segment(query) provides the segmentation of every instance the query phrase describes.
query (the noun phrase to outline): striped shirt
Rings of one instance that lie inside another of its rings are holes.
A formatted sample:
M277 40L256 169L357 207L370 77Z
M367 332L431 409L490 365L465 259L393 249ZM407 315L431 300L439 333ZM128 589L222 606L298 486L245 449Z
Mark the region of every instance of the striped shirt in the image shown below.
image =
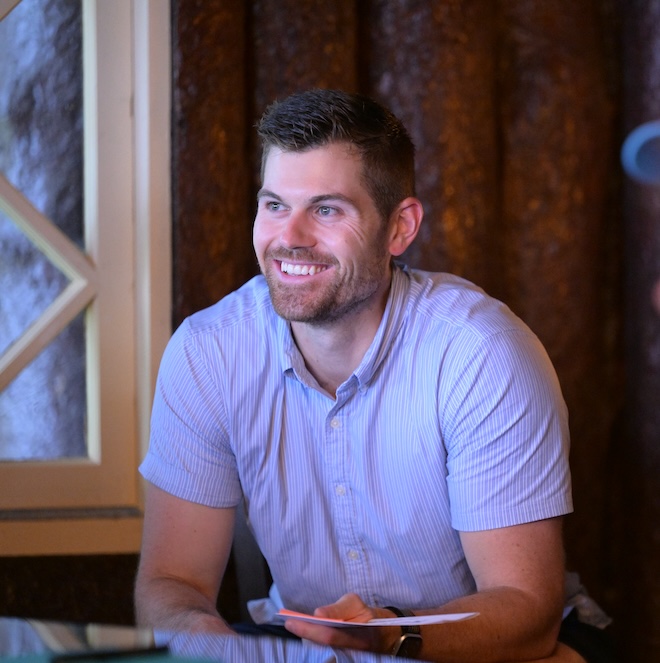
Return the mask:
M153 411L151 443L140 472L152 483L181 498L213 507L234 507L244 498L249 521L286 608L305 611L333 602L346 592L355 592L370 606L401 605L414 609L431 608L476 590L457 532L497 528L561 515L571 511L567 415L555 372L537 337L504 305L459 277L396 267L383 320L360 365L331 399L308 371L292 337L289 324L274 313L264 279L260 275L213 306L188 318L173 335L161 363Z

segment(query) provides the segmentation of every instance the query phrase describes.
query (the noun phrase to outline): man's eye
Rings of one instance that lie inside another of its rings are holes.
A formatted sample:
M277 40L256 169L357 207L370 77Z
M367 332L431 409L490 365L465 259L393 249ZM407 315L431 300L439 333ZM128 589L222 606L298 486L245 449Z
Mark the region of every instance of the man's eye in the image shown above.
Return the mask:
M271 201L266 203L266 209L273 212L277 212L277 211L281 210L282 206L281 202Z
M320 216L331 216L336 213L336 209L332 207L328 206L322 206L318 208L318 212Z

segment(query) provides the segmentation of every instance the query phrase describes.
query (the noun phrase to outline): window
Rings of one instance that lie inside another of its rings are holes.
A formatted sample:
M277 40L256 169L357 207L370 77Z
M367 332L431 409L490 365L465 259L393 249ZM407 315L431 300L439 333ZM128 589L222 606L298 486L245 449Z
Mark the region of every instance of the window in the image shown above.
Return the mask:
M138 550L141 526L141 494L137 466L147 444L149 415L158 361L170 333L169 89L170 85L169 4L166 0L82 1L79 14L66 17L68 39L79 30L81 108L76 111L74 91L63 108L71 115L66 132L49 131L48 121L21 133L16 127L21 113L0 102L0 288L0 357L0 555L127 552ZM14 59L36 60L34 35L41 32L56 41L62 34L48 35L52 9L60 3L65 11L79 8L67 0L59 3L24 0L0 3L0 35L5 21L28 22L31 38L20 42L20 31L13 27ZM65 93L52 82L76 69L75 61L59 63L69 69L38 78L25 96L33 104ZM49 183L59 176L66 177L66 201L49 204ZM43 153L60 159L49 170ZM30 154L34 165L25 177L25 164ZM50 140L61 147L53 152Z

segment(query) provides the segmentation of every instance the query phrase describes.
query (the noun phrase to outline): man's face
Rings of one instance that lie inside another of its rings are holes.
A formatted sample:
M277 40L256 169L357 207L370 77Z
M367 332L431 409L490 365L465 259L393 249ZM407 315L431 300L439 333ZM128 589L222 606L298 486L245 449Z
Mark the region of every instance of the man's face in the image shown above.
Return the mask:
M290 321L322 324L335 321L345 315L375 305L390 277L390 255L387 244L387 229L362 181L362 165L360 157L346 144L336 143L303 152L286 152L274 147L267 154L253 233L254 248L262 271L267 281L275 310L282 317Z

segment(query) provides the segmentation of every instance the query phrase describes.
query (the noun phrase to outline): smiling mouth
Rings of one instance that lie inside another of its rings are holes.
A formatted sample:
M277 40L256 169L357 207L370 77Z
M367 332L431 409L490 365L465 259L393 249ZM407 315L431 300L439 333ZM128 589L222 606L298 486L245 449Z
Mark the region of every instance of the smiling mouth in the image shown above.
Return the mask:
M294 264L281 261L280 266L281 272L291 275L314 275L326 270L328 267L324 265Z

